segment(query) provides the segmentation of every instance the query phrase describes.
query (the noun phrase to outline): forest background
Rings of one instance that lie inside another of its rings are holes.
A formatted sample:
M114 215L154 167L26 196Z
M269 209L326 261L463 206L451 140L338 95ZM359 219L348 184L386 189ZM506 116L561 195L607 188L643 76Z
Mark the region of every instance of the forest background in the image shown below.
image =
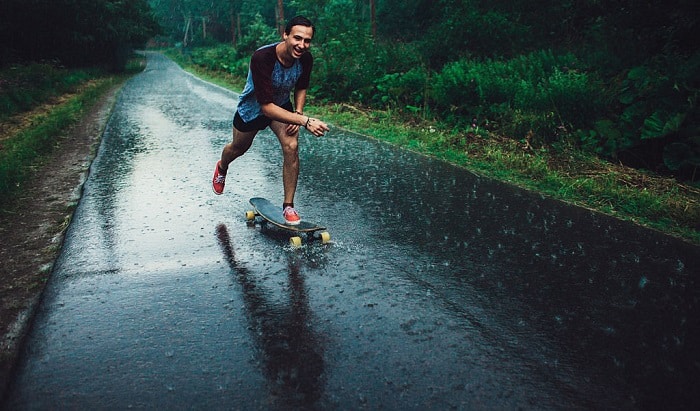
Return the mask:
M698 194L700 155L700 113L697 106L700 83L699 2L692 0L672 0L663 3L638 0L287 0L4 0L0 10L0 102L5 117L33 103L25 91L37 66L54 70L85 73L98 65L114 72L124 68L131 49L146 44L178 51L172 54L182 65L196 67L240 86L247 73L250 55L259 46L279 40L284 20L301 13L313 20L317 28L312 47L315 63L309 104L339 124L460 163L482 172L594 208L699 241L700 217ZM516 174L501 171L516 168Z

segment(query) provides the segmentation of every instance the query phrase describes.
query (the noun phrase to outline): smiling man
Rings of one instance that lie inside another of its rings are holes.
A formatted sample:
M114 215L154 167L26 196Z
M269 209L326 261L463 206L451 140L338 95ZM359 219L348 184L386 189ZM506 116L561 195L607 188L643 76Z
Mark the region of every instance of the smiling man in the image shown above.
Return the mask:
M279 139L283 155L283 177L284 199L281 212L288 224L299 224L301 219L294 207L294 197L296 190L299 172L298 137L300 127L304 127L315 136L323 136L329 129L326 123L318 119L304 115L303 111L313 63L313 58L309 50L315 29L311 22L303 16L296 16L288 22L281 42L261 47L252 56L246 85L240 97L233 123L233 141L225 146L215 168L212 184L215 194L223 194L229 164L242 155L250 148L255 137L259 131L269 127ZM289 100L293 90L294 104Z

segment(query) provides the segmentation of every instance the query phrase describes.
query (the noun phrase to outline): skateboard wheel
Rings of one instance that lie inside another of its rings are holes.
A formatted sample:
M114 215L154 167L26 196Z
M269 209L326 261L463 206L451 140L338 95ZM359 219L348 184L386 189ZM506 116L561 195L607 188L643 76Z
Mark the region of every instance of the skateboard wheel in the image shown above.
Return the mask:
M302 241L301 237L295 236L294 236L290 238L290 245L294 248L296 248L301 247L302 243Z
M330 234L327 232L325 231L320 233L319 237L321 240L322 244L327 244L329 241L330 243L331 238Z
M255 212L253 211L247 211L245 215L247 221L253 221L255 218Z

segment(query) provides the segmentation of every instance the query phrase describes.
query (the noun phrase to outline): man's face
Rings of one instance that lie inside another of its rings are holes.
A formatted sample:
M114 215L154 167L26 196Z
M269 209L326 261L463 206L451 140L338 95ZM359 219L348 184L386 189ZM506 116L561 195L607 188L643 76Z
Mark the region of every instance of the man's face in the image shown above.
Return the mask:
M309 49L313 35L313 29L314 28L300 25L294 25L291 29L289 34L284 34L283 38L287 46L291 56L295 59L300 58Z

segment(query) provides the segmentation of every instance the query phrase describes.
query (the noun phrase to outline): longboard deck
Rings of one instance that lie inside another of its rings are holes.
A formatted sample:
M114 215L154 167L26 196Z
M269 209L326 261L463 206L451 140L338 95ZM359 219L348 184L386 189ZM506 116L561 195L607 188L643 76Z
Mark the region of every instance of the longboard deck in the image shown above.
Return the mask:
M250 199L250 203L254 208L256 213L266 221L282 229L303 233L309 233L326 229L325 227L303 220L297 225L291 225L286 223L282 215L282 211L280 207L273 204L267 199L257 197Z

